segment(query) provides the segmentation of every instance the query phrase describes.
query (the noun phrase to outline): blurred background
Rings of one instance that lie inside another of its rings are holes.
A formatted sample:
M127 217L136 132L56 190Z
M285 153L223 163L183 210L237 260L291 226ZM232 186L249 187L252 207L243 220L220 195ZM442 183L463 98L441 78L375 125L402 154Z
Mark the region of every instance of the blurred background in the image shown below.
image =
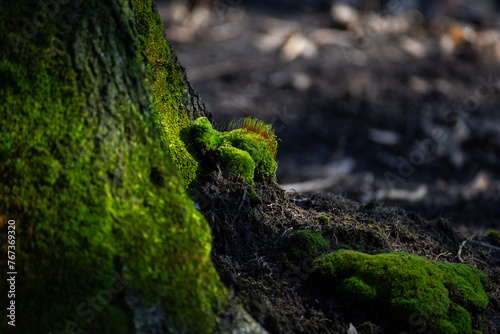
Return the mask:
M194 87L198 90L218 123L249 116L262 119L273 125L279 140L277 181L290 192L333 192L361 202L395 205L414 211L429 219L440 216L450 219L462 231L480 235L493 228L500 229L500 8L493 0L425 0L379 1L275 0L261 1L239 0L195 0L191 1L157 1L168 39L173 45Z

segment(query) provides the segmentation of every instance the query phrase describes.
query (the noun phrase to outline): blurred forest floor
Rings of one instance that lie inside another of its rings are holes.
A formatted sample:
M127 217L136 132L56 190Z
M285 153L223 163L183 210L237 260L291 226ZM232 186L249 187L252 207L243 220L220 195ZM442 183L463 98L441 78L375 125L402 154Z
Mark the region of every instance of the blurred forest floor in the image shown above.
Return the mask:
M430 219L440 215L447 218L464 232L482 234L490 229L500 229L500 55L500 13L491 0L425 2L418 7L418 1L363 2L293 1L206 0L202 1L158 1L158 8L166 28L167 39L172 43L194 87L198 91L218 122L251 116L272 123L281 141L278 152L278 183L291 192L333 192L364 203L372 201L403 207Z

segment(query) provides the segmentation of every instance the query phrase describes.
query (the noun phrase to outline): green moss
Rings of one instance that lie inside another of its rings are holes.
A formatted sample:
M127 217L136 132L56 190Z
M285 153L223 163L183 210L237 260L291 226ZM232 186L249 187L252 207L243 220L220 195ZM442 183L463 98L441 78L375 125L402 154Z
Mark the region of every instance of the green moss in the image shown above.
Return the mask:
M493 245L496 246L500 247L500 231L495 230L491 230L487 233L486 237L487 241Z
M289 245L290 253L295 259L300 260L310 257L314 257L327 250L329 245L327 241L323 237L317 233L313 231L307 230L301 230L291 233L289 241Z
M372 302L376 301L377 297L377 290L371 286L361 279L355 276L344 279L338 290L342 292L344 291L348 291L351 298L359 302Z
M192 122L189 128L189 134L186 139L191 143L195 145L199 152L202 156L207 154L211 150L215 150L221 145L222 141L219 135L218 131L214 130L211 124L206 117L202 117Z
M330 219L327 217L323 215L317 218L318 223L321 225L326 225L330 223Z
M251 132L246 129L237 129L226 133L221 133L221 138L225 141L229 142L232 146L242 150L248 152L254 161L256 166L255 169L255 175L264 180L273 180L277 169L277 165L273 155L273 148L269 146L269 141L258 134Z
M227 128L226 131L229 132L236 129L244 129L251 133L259 135L262 139L266 140L268 148L271 150L271 153L274 159L277 153L277 141L273 130L271 126L257 119L253 119L249 117L235 121L232 121Z
M320 257L316 260L317 270L319 277L332 284L336 292L345 298L363 303L375 303L383 315L394 317L394 323L404 327L408 325L408 320L415 314L423 314L430 322L429 333L472 333L471 313L476 314L484 311L488 303L483 287L486 282L486 278L484 274L472 266L461 264L438 263L405 253L393 253L370 255L348 250L340 250Z
M241 176L247 182L252 185L255 177L265 180L274 180L277 166L274 156L276 148L276 139L268 126L259 121L253 120L241 124L249 126L244 128L234 129L228 132L222 132L215 130L207 119L203 117L194 121L188 129L184 130L181 136L191 153L200 161L205 161L199 165L205 168L210 168L210 162L214 162L221 167L229 174ZM198 170L199 179L206 170ZM261 130L256 132L256 127ZM211 156L213 161L208 161ZM263 128L267 132L262 132ZM250 123L253 127L247 125ZM251 161L247 158L250 157Z
M253 188L249 191L248 195L254 206L255 205L261 205L264 203L261 197L257 194ZM258 219L259 219L257 214L254 211L254 216Z
M180 138L180 132L191 124L185 101L185 91L188 89L174 61L175 55L170 44L166 39L163 25L156 11L155 2L143 0L141 1L135 0L135 12L137 23L137 28L143 48L147 58L148 67L152 76L155 104L158 115L162 139L165 147L182 178L185 185L189 186L196 176L198 163L187 150L184 143Z
M229 174L241 176L243 179L251 185L253 185L253 180L255 167L255 163L248 152L238 149L228 145L224 145L219 147L217 151L225 170L227 170Z
M206 333L211 331L217 320L216 313L226 293L210 260L211 236L208 224L189 199L180 176L169 160L170 153L177 166L187 165L194 174L194 161L182 162L183 152L172 146L184 146L174 134L188 124L177 104L182 87L168 65L169 47L163 40L163 29L153 1L135 1L135 16L129 2L80 2L80 9L89 15L74 15L73 5L59 5L60 12L31 38L18 45L19 53L14 49L6 35L11 32L22 35L23 17L30 18L41 9L28 1L2 2L0 10L0 77L0 115L0 233L6 233L8 219L16 220L16 279L17 330L22 333L59 333L72 322L84 332L119 333L135 332L131 318L123 304L123 291L110 290L110 281L118 274L126 273L126 288L141 294L146 307L158 303L165 309L168 326L180 332ZM7 243L2 243L0 250L0 267L7 268ZM161 124L168 153L162 147L156 111L163 114ZM88 305L89 297L98 300L98 310ZM5 329L7 318L1 317L0 326ZM136 37L136 24L141 33L145 38ZM0 294L7 296L3 283ZM144 46L147 50L147 64L144 56Z

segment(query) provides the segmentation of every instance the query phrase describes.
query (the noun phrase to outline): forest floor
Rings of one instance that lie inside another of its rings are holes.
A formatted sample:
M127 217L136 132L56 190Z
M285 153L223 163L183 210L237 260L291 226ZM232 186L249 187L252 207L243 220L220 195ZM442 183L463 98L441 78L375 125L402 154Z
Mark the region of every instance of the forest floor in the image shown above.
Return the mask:
M400 13L397 8L369 12L284 6L278 1L200 1L192 8L184 2L159 2L159 10L166 26L167 39L172 42L193 86L198 90L218 123L250 116L273 124L279 139L277 180L280 185L256 183L255 192L263 201L258 202L245 185L215 175L194 197L212 227L214 238L213 259L223 281L256 319L271 333L346 333L351 322L362 333L425 332L427 323L410 320L398 327L369 309L337 300L318 287L310 285L308 264L292 263L286 258L288 238L293 231L306 229L318 232L329 241L330 250L345 248L371 253L403 251L441 262L464 262L480 268L489 277L485 289L490 302L483 317L473 316L474 325L484 322L483 333L500 333L500 251L479 243L495 245L495 241L484 237L489 230L500 230L500 115L496 110L500 102L500 32L497 12L485 10L477 23L451 16L429 21L416 11Z
M495 12L483 12L480 25L447 17L427 22L419 12L398 13L398 9L367 13L359 11L334 18L329 10L306 10L269 1L262 4L258 1L215 1L204 1L190 10L184 2L159 2L159 10L166 26L167 39L172 42L193 86L198 90L218 123L249 116L265 120L274 126L280 141L278 153L278 181L281 186L314 180L320 181L307 187L295 187L298 192L332 192L366 203L374 200L414 210L426 218L447 217L457 228L481 235L491 229L500 229L500 113L496 110L500 104L500 30L494 25L499 19Z
M428 333L433 323L433 317L420 310L404 317L393 316L389 305L383 302L374 304L343 297L336 292L337 282L319 280L314 262L322 254L345 249L374 255L392 252L404 252L442 263L462 263L471 265L481 270L488 277L483 289L489 301L483 314L471 312L472 326L486 334L500 333L500 238L467 238L456 230L447 220L440 218L428 221L415 213L394 207L387 207L373 203L363 204L334 194L299 195L291 196L275 183L256 182L254 189L235 177L229 178L214 170L204 186L200 187L193 199L211 226L213 238L212 259L222 281L229 290L232 297L241 305L270 333L332 333L339 334ZM299 231L315 232L324 237L328 244L320 253L297 258L291 250L294 246L293 235ZM352 326L357 332L348 331ZM450 300L454 300L450 289Z

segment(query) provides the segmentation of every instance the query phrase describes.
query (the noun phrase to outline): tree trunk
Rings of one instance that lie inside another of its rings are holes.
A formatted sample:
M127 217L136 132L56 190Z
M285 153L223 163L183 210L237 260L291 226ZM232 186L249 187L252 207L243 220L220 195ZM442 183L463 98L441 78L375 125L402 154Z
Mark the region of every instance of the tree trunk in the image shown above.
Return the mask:
M51 0L38 1L2 1L0 8L0 162L0 227L1 237L0 268L14 284L2 285L1 296L4 301L9 289L13 294L2 307L16 307L1 322L15 325L18 333L121 333L162 331L203 333L212 331L226 293L210 261L211 238L209 226L192 204L182 185L193 178L196 164L179 139L179 132L198 116L209 116L197 93L193 90L164 35L163 29L153 0L116 1Z

